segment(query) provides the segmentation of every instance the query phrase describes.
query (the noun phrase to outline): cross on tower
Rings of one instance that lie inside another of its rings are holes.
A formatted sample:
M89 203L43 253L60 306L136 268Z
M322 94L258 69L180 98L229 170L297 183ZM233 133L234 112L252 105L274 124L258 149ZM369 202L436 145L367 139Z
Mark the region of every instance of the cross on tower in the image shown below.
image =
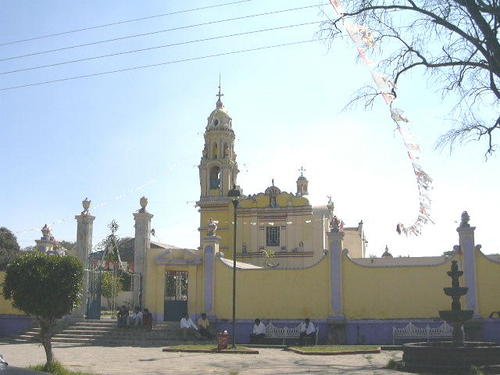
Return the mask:
M301 167L298 171L301 173L301 177L303 177L303 173L307 170L302 166Z
M221 100L221 97L225 95L221 92L221 76L219 73L219 79L218 94L216 95L218 98L216 105L218 109L223 107L223 104Z

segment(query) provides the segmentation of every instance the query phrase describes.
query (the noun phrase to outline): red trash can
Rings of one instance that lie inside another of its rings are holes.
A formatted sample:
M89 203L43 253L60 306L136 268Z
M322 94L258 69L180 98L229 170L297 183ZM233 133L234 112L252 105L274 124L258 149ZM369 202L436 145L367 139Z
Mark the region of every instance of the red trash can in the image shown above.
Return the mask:
M230 336L227 331L228 330L224 330L223 332L218 333L217 339L218 337L218 343L217 350L220 351L228 348L229 340L230 340Z

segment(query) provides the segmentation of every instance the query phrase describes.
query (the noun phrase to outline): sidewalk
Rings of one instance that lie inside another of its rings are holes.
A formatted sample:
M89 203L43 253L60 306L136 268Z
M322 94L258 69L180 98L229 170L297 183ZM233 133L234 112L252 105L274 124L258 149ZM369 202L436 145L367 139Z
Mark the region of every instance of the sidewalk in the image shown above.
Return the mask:
M352 375L365 374L375 375L388 374L405 374L401 372L384 369L390 359L401 359L401 352L383 352L379 354L338 355L334 356L306 356L278 349L259 349L260 354L256 355L207 354L201 353L166 353L157 348L115 347L79 346L56 344L54 348L55 358L70 369L97 374L229 374L233 375L292 374L348 374ZM46 362L43 347L37 344L1 344L0 352L11 366L25 367Z

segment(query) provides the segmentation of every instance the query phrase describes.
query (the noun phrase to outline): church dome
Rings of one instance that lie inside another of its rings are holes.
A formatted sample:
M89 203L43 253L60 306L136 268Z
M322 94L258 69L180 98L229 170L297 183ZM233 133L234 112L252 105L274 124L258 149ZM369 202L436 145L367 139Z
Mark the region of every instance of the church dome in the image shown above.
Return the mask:
M221 106L218 105L216 109L212 112L208 118L206 130L232 130L232 119L229 115L221 102ZM219 100L218 102L217 104L219 104Z

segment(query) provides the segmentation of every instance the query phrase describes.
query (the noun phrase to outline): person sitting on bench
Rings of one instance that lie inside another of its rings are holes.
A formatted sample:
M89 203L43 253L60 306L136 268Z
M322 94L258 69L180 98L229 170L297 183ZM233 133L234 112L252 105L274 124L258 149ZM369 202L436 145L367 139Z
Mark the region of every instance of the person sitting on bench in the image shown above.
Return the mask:
M252 333L250 336L251 341L258 341L263 338L265 337L266 330L266 326L257 317L254 322Z
M206 313L202 313L200 318L199 318L197 322L198 326L198 331L200 335L208 339L210 339L214 336L210 333L209 329L210 323L207 317Z
M316 329L314 325L310 320L311 319L307 318L299 325L300 337L300 345L304 345L305 341L306 338L310 338L314 339L316 333Z
M187 337L188 333L195 336L197 338L201 337L200 336L198 332L198 328L194 323L187 313L184 313L180 321L180 327L184 341Z

